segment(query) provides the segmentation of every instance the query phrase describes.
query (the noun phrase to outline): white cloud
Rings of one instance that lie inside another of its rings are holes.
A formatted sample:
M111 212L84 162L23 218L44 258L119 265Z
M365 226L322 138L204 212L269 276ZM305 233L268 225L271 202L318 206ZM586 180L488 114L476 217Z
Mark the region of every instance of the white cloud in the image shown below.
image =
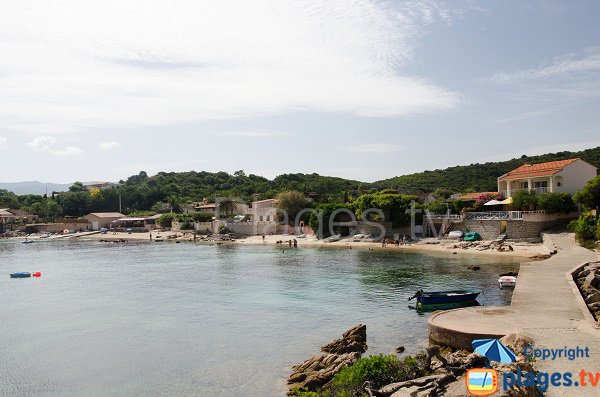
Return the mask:
M447 23L452 15L436 2L412 3L420 6L392 8L393 4L365 0L252 2L233 0L220 3L149 0L142 4L135 2L78 0L41 3L31 0L0 2L0 89L0 120L5 128L42 134L70 133L93 128L130 128L217 119L306 111L343 113L369 117L392 116L452 109L460 102L459 95L422 78L401 73L402 67L411 61L425 26L441 20Z
M290 133L273 131L232 131L230 132L223 132L218 134L221 136L241 137L262 138L270 138L286 136L290 136Z
M25 144L28 147L36 151L41 152L46 152L52 154L56 156L65 157L75 156L80 154L83 152L80 148L74 147L66 147L63 149L54 149L57 142L56 138L49 136L37 136L31 141Z
M98 145L100 149L105 150L110 150L117 149L122 147L122 144L118 142L114 141L109 141L107 142L103 142Z
M76 156L82 154L83 151L79 148L75 147L66 147L66 148L59 150L55 150L51 151L52 154L58 156L63 157L67 157Z
M510 85L539 80L558 79L567 79L575 77L579 79L589 77L597 79L600 68L600 47L594 47L586 50L583 56L577 57L572 54L552 61L551 63L542 65L538 67L509 73L502 72L494 74L486 79L487 82L494 85Z
M402 146L398 145L383 143L379 143L363 144L359 143L355 146L345 148L348 151L356 153L373 154L385 154L397 152L403 148Z
M26 146L34 150L39 151L48 151L56 142L56 138L49 136L37 136L30 142L26 143Z
M7 140L8 139L4 137L0 137L0 148L4 147L5 145L6 147Z

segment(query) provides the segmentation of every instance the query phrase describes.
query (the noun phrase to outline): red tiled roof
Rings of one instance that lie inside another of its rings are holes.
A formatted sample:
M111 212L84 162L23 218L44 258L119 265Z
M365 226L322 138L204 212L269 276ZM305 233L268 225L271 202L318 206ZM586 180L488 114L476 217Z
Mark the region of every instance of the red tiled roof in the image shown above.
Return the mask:
M562 160L536 164L525 164L503 175L499 178L501 181L517 179L528 178L553 175L566 168L565 167L580 159L576 158L574 159Z
M482 196L489 196L487 195L495 196L500 194L497 192L475 192L473 193L468 193L461 195L460 199L463 200L477 200Z

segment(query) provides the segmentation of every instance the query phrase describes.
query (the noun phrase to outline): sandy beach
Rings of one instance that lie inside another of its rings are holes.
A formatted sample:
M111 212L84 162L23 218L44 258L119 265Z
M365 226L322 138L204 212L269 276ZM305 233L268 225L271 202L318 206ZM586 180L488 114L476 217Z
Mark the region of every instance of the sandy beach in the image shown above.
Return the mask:
M476 245L463 243L456 240L427 238L409 244L397 246L393 244L384 247L378 242L353 241L350 237L336 242L324 242L313 237L299 238L289 235L266 235L263 242L262 236L253 236L223 241L216 241L204 238L200 235L195 242L191 233L164 231L152 231L152 240L149 233L126 233L122 232L102 234L98 233L80 233L63 236L53 236L48 239L74 239L72 238L110 241L154 241L161 240L165 242L193 242L203 244L240 244L263 245L279 245L283 248L290 248L288 241L296 238L299 247L350 249L397 252L421 252L444 255L460 255L515 258L531 260L542 259L538 256L550 255L551 251L547 246L541 243L515 242L504 242L512 247L513 251L497 251L494 247L486 248L492 242L488 241L479 241ZM277 244L278 240L284 243Z

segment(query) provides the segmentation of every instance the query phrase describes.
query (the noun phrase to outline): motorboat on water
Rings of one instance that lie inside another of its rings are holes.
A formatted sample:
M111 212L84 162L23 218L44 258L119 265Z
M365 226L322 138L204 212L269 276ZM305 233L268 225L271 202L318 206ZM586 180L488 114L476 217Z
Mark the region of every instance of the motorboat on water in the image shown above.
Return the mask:
M460 290L438 291L427 292L420 289L413 297L409 298L409 301L415 298L417 299L417 303L422 305L441 304L461 303L475 301L477 297L482 291L468 290Z
M516 281L517 281L516 277L512 276L503 276L498 279L499 287L500 288L514 288L516 285Z

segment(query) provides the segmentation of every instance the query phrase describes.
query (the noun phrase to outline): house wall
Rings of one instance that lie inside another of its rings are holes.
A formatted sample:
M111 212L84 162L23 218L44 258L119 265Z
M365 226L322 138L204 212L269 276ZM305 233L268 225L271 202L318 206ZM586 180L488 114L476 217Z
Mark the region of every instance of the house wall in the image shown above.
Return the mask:
M492 240L496 238L501 234L506 233L508 239L536 239L540 237L542 231L565 225L576 216L575 212L570 214L533 214L527 221L524 214L524 220L507 220L503 221L493 220L465 220L456 223L452 226L451 231L458 230L465 232L476 232L480 234L483 240ZM506 227L504 231L502 226L505 221Z
M571 194L573 194L582 189L583 187L589 180L597 176L597 168L581 160L578 160L567 166L560 172L555 175L555 192L565 192ZM561 186L557 188L556 183L557 176L562 177Z
M86 230L90 230L90 225L86 223L78 222L64 222L60 223L36 224L26 225L26 233L37 233L42 232L57 233L61 233L65 230L69 230L69 232L79 231L81 229Z
M89 222L89 229L95 230L99 230L101 228L110 228L110 225L111 227L113 221L120 219L120 217L113 217L107 218L103 217L99 217L92 215L88 215L84 218ZM95 228L96 224L97 222L97 228Z

